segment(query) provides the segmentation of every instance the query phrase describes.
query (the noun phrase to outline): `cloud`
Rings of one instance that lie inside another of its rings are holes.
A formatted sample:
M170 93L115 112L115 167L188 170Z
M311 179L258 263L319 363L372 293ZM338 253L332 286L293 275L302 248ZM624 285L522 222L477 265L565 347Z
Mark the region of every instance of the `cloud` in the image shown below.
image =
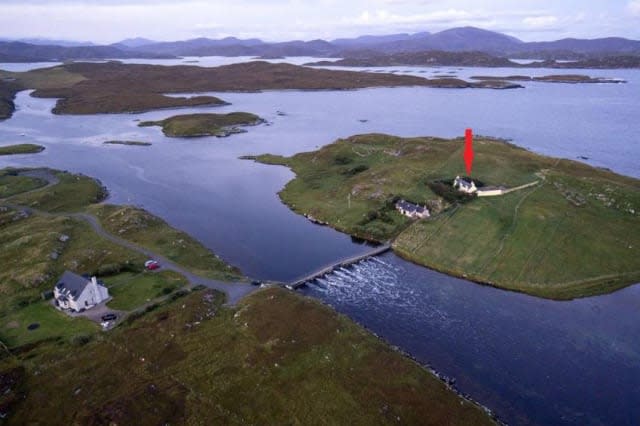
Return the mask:
M551 15L547 15L545 16L537 16L527 17L522 20L522 22L526 27L540 29L544 28L551 27L557 24L559 20L557 16Z
M635 17L640 17L640 0L631 0L633 1L629 1L627 5L627 9L630 14Z

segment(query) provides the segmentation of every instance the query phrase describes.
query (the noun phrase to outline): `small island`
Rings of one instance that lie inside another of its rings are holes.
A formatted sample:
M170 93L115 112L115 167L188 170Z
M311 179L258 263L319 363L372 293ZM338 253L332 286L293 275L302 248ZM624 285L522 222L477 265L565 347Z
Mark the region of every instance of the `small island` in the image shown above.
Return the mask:
M28 154L32 154L39 153L45 150L45 146L34 144L16 144L14 145L4 146L0 147L0 156L13 155Z
M253 157L259 162L290 167L297 175L280 193L281 199L295 211L356 237L378 242L391 241L393 250L401 256L418 264L481 283L551 299L568 299L606 293L640 281L640 181L573 161L540 156L501 140L482 138L476 141L476 157L472 179L463 179L463 139L417 138L401 138L387 135L369 134L342 139L315 152L302 153L289 158L267 155Z
M148 142L134 141L128 141L110 140L112 141L107 141L103 142L103 144L108 145L116 145L135 146L150 146L153 144Z
M500 82L505 81L530 81L537 82L560 83L572 84L595 83L602 83L617 84L626 83L626 80L612 78L598 77L592 77L584 75L572 74L557 75L551 75L535 77L522 75L502 76L473 76L470 78L474 80L491 81L496 81Z
M227 137L233 134L242 133L246 131L240 126L251 126L260 124L265 121L258 116L250 113L242 112L236 112L227 114L192 114L175 116L159 121L147 121L139 123L139 127L160 126L165 136L175 138L186 138L211 136L220 137Z

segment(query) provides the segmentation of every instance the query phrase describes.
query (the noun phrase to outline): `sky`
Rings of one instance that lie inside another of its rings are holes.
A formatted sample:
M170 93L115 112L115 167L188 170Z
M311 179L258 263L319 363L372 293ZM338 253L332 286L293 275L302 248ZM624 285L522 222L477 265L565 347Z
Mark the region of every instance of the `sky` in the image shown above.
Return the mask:
M37 37L109 43L132 37L143 37L161 41L181 40L199 37L217 38L231 36L246 38L256 37L268 41L326 39L371 34L411 33L423 31L434 32L460 26L473 26L506 33L526 41L552 40L567 37L591 38L614 36L640 39L640 0L366 0L224 0L214 1L192 0L173 1L161 0L0 0L0 37L13 39Z

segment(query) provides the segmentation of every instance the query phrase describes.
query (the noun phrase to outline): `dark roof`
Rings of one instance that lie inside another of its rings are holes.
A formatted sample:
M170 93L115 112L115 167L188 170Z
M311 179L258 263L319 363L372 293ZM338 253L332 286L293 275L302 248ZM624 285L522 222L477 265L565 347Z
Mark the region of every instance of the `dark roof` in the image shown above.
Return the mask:
M56 285L59 291L67 293L74 299L79 295L80 295L87 285L89 284L90 280L81 276L76 274L69 271L65 271L58 281Z
M396 207L401 209L412 213L415 212L419 213L423 213L427 210L426 209L425 207L419 206L404 200L401 200L396 203Z

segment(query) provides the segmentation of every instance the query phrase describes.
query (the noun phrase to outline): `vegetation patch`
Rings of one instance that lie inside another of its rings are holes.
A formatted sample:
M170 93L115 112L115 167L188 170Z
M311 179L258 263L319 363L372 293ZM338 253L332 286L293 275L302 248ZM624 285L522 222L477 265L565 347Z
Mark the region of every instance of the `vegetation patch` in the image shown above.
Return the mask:
M0 372L23 368L14 381L25 394L11 409L10 418L31 424L43 418L53 418L62 423L95 424L127 424L134 417L139 424L239 423L246 424L306 424L321 418L330 424L396 424L400 421L409 424L454 424L477 425L492 424L491 419L477 406L456 396L445 384L421 367L394 351L351 321L319 303L280 289L269 289L250 296L236 309L223 308L221 294L205 291L194 292L176 302L158 307L129 325L125 324L77 349L53 345L0 362Z
M12 155L25 154L30 154L39 153L45 150L44 146L33 144L17 144L15 145L4 146L0 147L0 156Z
M174 116L160 121L146 121L139 124L140 127L156 126L161 126L164 134L169 137L202 137L207 136L226 137L232 134L244 132L239 126L247 126L260 124L264 121L259 117L253 114L242 112L235 112L227 114L194 114Z
M290 166L297 176L279 193L283 201L298 213L308 215L357 237L380 241L394 239L393 248L400 255L419 264L484 283L548 298L567 299L609 292L640 281L640 181L576 162L537 155L502 141L480 138L476 142L474 177L481 184L511 188L537 181L539 185L499 197L483 198L469 197L452 190L451 179L464 171L462 139L400 138L384 135L362 135L338 141L315 152L299 154L289 158L267 155L255 157L260 162ZM399 197L429 207L433 216L428 220L410 221L391 209L393 200ZM361 165L362 172L354 174L348 172Z
M39 178L19 175L18 170L12 169L2 169L0 172L0 199L21 193L34 190L42 187L46 185L47 181Z
M10 200L11 203L30 207L49 212L75 212L83 210L86 206L103 201L107 197L108 193L105 187L97 180L86 176L59 171L49 171L59 181L46 191L41 191L31 192L14 196Z
M165 271L160 273L153 273L145 272L137 274L129 273L125 273L108 279L106 283L113 300L108 304L110 308L118 310L129 311L135 309L160 297L167 296L176 290L189 284L186 279L177 273L170 271Z
M163 220L141 209L129 206L97 205L89 207L88 211L99 219L104 229L111 233L141 246L162 254L173 261L188 268L193 272L207 277L229 281L241 280L241 274L238 269L228 265L191 236L170 226Z
M102 144L111 145L117 145L136 146L150 146L153 144L148 142L134 141L120 141L114 140L112 141L106 141Z

